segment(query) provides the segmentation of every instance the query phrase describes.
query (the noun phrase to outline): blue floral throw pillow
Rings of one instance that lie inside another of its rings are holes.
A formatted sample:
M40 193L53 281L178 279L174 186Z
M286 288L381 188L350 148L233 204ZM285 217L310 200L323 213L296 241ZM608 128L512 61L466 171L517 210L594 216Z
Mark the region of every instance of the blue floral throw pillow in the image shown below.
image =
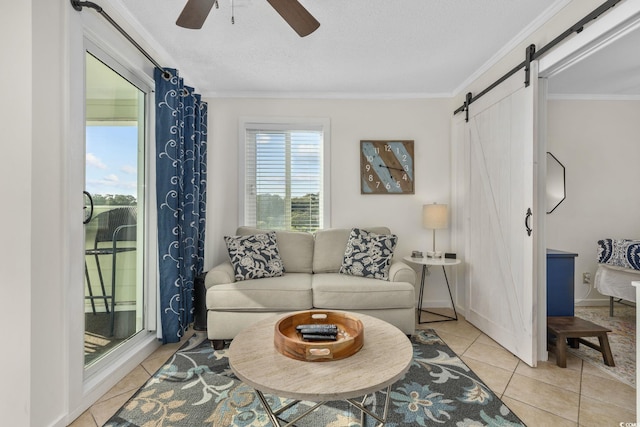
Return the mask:
M344 255L340 273L350 275L380 279L385 280L389 280L389 271L395 247L397 243L397 236L392 234L390 235L383 235L365 231L354 227L351 231L346 250Z
M230 259L234 269L235 279L239 281L244 280L282 276L284 272L284 268L279 254L275 231L263 234L257 234L246 236L225 236L224 238Z
M598 246L598 263L611 265L629 269L640 270L640 240L618 239L609 239L601 239L597 242Z

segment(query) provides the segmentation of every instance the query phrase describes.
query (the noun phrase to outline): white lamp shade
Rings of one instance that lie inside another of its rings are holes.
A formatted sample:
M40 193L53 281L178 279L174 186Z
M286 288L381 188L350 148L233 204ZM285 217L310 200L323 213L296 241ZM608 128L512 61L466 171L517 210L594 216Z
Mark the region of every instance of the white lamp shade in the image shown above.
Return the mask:
M448 227L448 206L445 204L437 204L433 204L423 205L423 213L422 217L423 227L427 229L444 229Z

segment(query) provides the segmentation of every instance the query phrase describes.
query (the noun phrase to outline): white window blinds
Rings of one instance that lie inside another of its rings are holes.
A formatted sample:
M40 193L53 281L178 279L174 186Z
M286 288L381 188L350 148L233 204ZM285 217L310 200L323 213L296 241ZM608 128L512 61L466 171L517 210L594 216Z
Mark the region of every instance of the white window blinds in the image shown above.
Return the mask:
M323 227L323 125L245 123L245 182L244 223L258 228L313 231Z

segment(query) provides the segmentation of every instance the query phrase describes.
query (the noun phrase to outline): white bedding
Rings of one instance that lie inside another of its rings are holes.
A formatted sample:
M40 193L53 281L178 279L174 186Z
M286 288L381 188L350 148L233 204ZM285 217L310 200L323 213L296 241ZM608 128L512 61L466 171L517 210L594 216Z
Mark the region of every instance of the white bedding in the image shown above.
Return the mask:
M636 302L636 293L635 288L631 285L631 281L640 281L640 271L602 264L599 264L598 268L595 274L594 283L596 289L603 295L624 299L622 300Z

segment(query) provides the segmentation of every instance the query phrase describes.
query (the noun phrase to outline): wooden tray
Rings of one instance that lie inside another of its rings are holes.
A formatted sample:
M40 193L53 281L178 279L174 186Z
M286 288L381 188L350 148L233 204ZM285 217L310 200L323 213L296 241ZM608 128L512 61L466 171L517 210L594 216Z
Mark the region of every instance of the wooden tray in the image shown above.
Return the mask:
M356 353L362 348L364 340L364 329L361 321L348 313L322 310L314 310L295 313L280 320L275 324L274 343L275 347L281 354L294 359L306 361L327 361L343 359ZM302 324L336 324L338 328L338 336L336 341L324 341L308 342L303 340L295 327Z

